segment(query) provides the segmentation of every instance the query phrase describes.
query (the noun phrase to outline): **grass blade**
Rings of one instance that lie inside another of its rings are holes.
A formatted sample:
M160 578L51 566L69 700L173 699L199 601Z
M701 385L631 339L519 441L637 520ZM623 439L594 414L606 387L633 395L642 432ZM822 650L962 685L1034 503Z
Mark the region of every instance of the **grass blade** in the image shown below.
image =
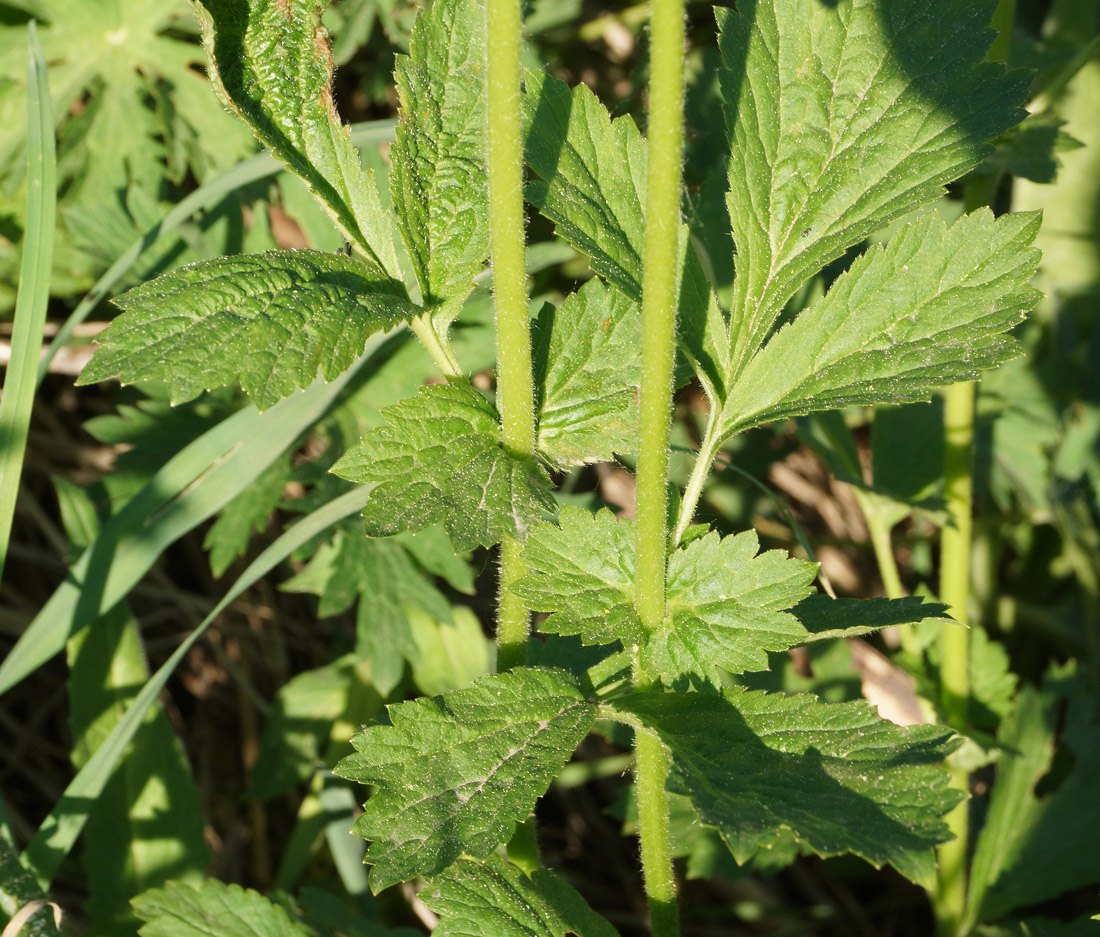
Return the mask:
M257 557L210 613L146 683L109 735L74 778L23 854L23 862L37 877L43 888L47 888L63 859L71 849L82 829L90 806L99 795L148 710L186 654L209 626L238 596L273 569L294 550L337 522L359 512L366 502L368 487L359 487L341 496L297 522Z
M328 385L319 379L304 392L287 398L262 414L249 405L187 446L155 474L140 492L104 525L102 532L72 567L69 574L0 665L0 694L6 691L63 648L66 640L121 600L172 542L214 514L245 488L323 414L343 388L386 337L380 334L369 338L366 352L348 372Z
M44 379L50 362L71 337L77 325L83 322L92 311L149 247L179 227L200 211L215 204L227 195L256 181L276 175L285 170L285 166L267 151L242 162L214 178L185 197L158 222L150 228L123 253L99 279L70 315L50 344L39 365L38 383ZM351 129L352 143L359 148L393 140L395 121L381 120L354 125Z
M35 375L47 309L53 253L56 210L56 155L51 106L45 65L35 23L32 19L28 31L29 58L28 75L28 163L26 209L26 225L12 340L12 353L0 399L0 577L6 556L36 388Z

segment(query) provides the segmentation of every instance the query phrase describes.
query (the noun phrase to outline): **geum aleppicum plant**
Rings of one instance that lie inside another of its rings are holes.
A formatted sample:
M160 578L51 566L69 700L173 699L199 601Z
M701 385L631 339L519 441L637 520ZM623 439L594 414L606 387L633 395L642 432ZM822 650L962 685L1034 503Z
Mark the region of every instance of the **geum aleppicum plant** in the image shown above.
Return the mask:
M529 843L522 869L499 852L599 718L635 730L642 857L655 933L678 932L665 791L687 796L700 822L717 829L738 862L792 840L807 854L854 853L929 887L945 813L959 800L940 764L956 742L944 728L888 724L866 705L745 691L729 675L768 668L768 652L941 615L944 607L917 599L849 601L814 595L815 565L760 547L754 531L723 538L691 520L715 453L736 432L823 409L927 399L934 388L973 377L1016 353L1008 332L1034 302L1036 216L975 212L947 225L930 205L989 152L987 141L1019 120L1026 78L983 62L993 3L946 0L740 0L737 10L717 9L729 156L728 213L737 254L731 309L720 308L680 214L683 4L659 0L653 5L649 142L629 116L614 120L592 92L529 70L519 97L519 4L510 0L439 0L419 14L409 53L396 63L401 119L390 155L389 212L334 111L327 43L316 0L195 0L220 93L325 206L351 246L351 256L285 250L181 268L127 294L82 380L161 378L175 402L236 380L259 407L350 366L370 333L408 322L447 379L382 412L386 421L336 464L337 475L374 486L364 512L367 534L379 538L442 523L457 551L503 543L502 653L512 667L452 693L391 705L388 724L366 727L336 772L374 789L354 832L368 840L371 888L428 877L422 898L443 917L443 934L613 934L560 877L534 867ZM597 276L539 317L532 365L531 330L516 269L521 139L530 176L524 195L590 263ZM495 404L467 381L447 334L489 256L492 231L501 379ZM670 532L666 514L666 466L675 345L710 399L709 427ZM638 455L638 523L556 504L548 470ZM607 649L594 669L523 666L527 610L549 613L539 629ZM857 258L820 299L792 317L786 304L822 267L905 215L912 219Z

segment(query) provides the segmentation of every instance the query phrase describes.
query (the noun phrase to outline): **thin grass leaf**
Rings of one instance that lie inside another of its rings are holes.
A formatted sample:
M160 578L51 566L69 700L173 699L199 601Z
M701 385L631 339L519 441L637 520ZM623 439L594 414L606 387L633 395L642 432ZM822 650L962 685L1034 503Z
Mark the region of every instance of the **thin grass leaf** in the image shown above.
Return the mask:
M45 820L23 854L24 864L31 868L44 888L48 887L61 862L71 849L84 826L89 806L99 795L148 710L155 701L176 668L209 625L242 593L267 574L296 549L337 522L361 510L366 501L367 487L361 487L348 492L300 520L258 556L209 614L147 682L110 734L68 786L55 808Z
M99 279L70 315L48 347L39 365L38 383L44 379L50 362L71 337L77 325L83 322L113 287L133 266L144 252L202 210L214 205L227 195L257 181L285 172L285 166L269 153L265 152L250 158L222 173L184 198L130 246ZM352 144L360 148L394 140L394 124L391 119L357 124L351 128Z
M329 385L319 380L303 393L289 397L261 415L252 407L245 408L187 446L154 475L145 487L105 525L98 539L87 549L0 666L0 693L4 692L60 650L67 639L123 598L171 543L214 514L249 485L327 409L384 338L377 334L368 341L368 351L346 374Z
M0 402L0 577L7 551L36 387L35 373L47 310L53 253L56 209L56 151L46 70L35 22L30 21L28 33L29 56L28 75L28 163L25 242L22 257L12 339L12 353Z

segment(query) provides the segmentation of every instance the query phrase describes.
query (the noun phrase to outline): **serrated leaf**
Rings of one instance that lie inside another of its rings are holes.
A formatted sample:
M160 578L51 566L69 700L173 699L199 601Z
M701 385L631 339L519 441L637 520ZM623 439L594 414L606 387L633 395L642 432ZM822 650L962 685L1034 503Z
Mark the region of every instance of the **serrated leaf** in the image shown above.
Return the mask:
M540 524L529 536L524 546L524 560L530 572L509 587L532 610L552 613L540 626L541 631L566 635L579 635L585 644L607 644L621 639L627 646L640 642L643 634L642 624L633 607L635 570L634 533L631 525L618 521L609 510L603 509L594 515L580 508L564 505L559 516L559 526L550 523Z
M1038 183L1049 184L1055 182L1060 164L1060 154L1080 149L1084 144L1062 129L1066 122L1050 111L1031 115L1018 125L1012 128L995 141L998 147L988 162L1015 176Z
M610 290L594 278L556 307L547 306L538 322L540 342L535 355L536 386L539 397L538 420L538 451L557 467L614 459L615 455L637 453L638 415L637 405L641 374L640 346L641 322L639 307L617 291Z
M930 620L945 620L952 626L958 626L947 617L947 606L940 603L928 601L918 595L893 599L881 597L866 599L833 598L823 595L811 595L790 609L792 615L799 620L809 635L802 643L808 643L837 638L858 636L888 627L921 623Z
M963 795L948 786L948 774L939 763L952 748L950 730L932 726L900 727L881 719L863 702L826 704L809 695L789 696L731 689L724 696L646 692L615 701L615 707L656 731L673 755L669 790L691 797L702 821L718 828L737 861L742 862L789 830L807 848L822 857L852 852L878 866L888 863L914 882L931 887L935 868L934 846L951 836L941 818Z
M433 933L438 937L588 937L616 937L617 932L604 918L592 911L581 895L562 878L551 871L540 869L528 876L516 866L493 854L483 862L461 859L433 881L421 895L427 906L440 915L440 924Z
M564 82L530 69L525 75L526 93L523 98L525 159L538 178L530 180L525 190L528 200L556 225L558 234L589 257L592 269L634 302L641 303L642 251L647 154L645 141L631 117L625 116L612 120L606 108L584 84L571 89ZM687 227L680 225L678 340L706 385L722 385L728 331L717 307L708 308L712 291L689 239Z
M1038 300L1039 293L1028 285L1040 255L1031 246L1040 224L1038 214L1014 214L995 219L986 208L959 219L950 228L932 211L900 230L887 244L872 247L843 274L821 300L778 331L749 363L731 389L722 416L723 431L731 434L762 423L822 410L879 402L899 403L928 398L935 387L976 377L981 369L993 367L1017 354L1015 342L1006 334Z
M434 385L422 388L417 396L382 410L388 425L370 432L332 468L336 474L354 481L377 482L364 511L369 536L388 536L407 531L417 531L442 521L456 549L464 552L478 545L492 546L506 535L522 539L544 511L555 508L543 469L509 455L503 448L498 417L491 405L472 388L462 385Z
M738 255L732 307L733 367L738 373L763 340L788 299L813 273L874 231L942 194L943 186L977 165L992 149L986 142L1018 121L1030 76L982 61L994 34L988 27L995 2L988 0L960 7L952 0L913 4L903 0L845 0L807 5L801 0L745 1L734 10L716 9L724 66L721 77L726 122L731 141L728 205Z
M448 324L458 313L489 253L488 190L485 147L486 89L485 9L483 0L440 0L418 14L407 56L397 56L395 76L401 103L399 123L392 152L391 192L399 227L427 307L434 307L433 316Z
M302 924L291 919L285 910L257 892L213 879L206 879L199 886L173 882L163 888L151 890L135 898L132 902L135 914L146 922L138 932L142 937L209 937L212 933L224 937L311 937L311 931Z
M369 882L375 891L397 882L439 873L464 853L484 859L512 833L588 731L595 718L595 707L584 699L575 681L562 671L524 668L479 679L469 688L431 698L424 697L387 708L392 725L369 727L352 740L358 752L342 760L334 770L343 777L377 787L352 831L372 842L365 859L373 866Z
M664 626L650 637L642 655L647 667L670 683L693 675L718 682L722 671L739 672L768 669L767 651L782 650L804 642L807 634L798 619L785 611L812 591L817 565L789 557L784 551L772 550L758 555L759 540L754 530L722 538L714 531L674 552L669 559L666 590L666 618Z
M353 257L303 250L242 255L193 264L164 275L113 300L124 312L97 338L101 346L82 373L79 383L87 384L119 375L125 383L152 378L165 380L172 403L190 400L205 390L231 385L237 380L259 408L265 409L299 388L307 387L320 371L328 381L338 377L361 355L370 334L393 327L416 312L405 296L404 287Z
M239 0L190 0L201 23L216 85L264 144L309 186L353 245L391 276L399 270L390 232L391 216L383 210L371 172L364 172L348 131L336 112L332 92L332 64L327 34L320 22L324 0L253 0L243 9Z

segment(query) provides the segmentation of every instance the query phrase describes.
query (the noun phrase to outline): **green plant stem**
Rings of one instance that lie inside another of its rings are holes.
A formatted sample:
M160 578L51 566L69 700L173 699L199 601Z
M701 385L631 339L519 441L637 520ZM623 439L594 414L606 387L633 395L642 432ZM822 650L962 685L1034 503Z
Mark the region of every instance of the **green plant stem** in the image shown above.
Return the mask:
M32 19L28 32L27 114L28 118L26 225L11 345L12 353L5 377L3 394L0 398L0 576L3 571L15 509L37 383L38 361L49 297L56 209L56 152L46 68L35 23Z
M463 379L463 375L461 369L445 336L441 336L432 321L430 314L426 313L410 321L410 328L421 342L444 377L450 381Z
M679 544L696 511L706 479L710 473L712 465L722 442L718 425L718 412L712 409L708 419L707 427L688 482L682 497L679 514L670 542L674 546Z
M683 109L684 0L655 0L652 4L647 178L642 290L642 368L640 398L640 438L636 494L636 608L646 630L652 632L662 626L665 615L665 581L668 544L667 487L675 335ZM661 741L649 731L638 730L635 737L637 790L642 861L653 937L675 937L680 933L670 833L667 789L668 755ZM638 689L649 685L651 681L635 656L633 681Z
M535 430L531 340L527 296L522 178L523 172L520 109L520 53L521 19L520 0L488 0L486 8L488 60L488 138L489 214L498 350L497 403L501 416L504 446L511 454L532 460L535 454ZM526 573L520 543L506 536L501 545L500 594L497 617L498 671L504 671L525 663L530 614L521 600L510 592L509 585ZM533 817L520 825L508 846L509 859L529 872L539 866L537 836Z

